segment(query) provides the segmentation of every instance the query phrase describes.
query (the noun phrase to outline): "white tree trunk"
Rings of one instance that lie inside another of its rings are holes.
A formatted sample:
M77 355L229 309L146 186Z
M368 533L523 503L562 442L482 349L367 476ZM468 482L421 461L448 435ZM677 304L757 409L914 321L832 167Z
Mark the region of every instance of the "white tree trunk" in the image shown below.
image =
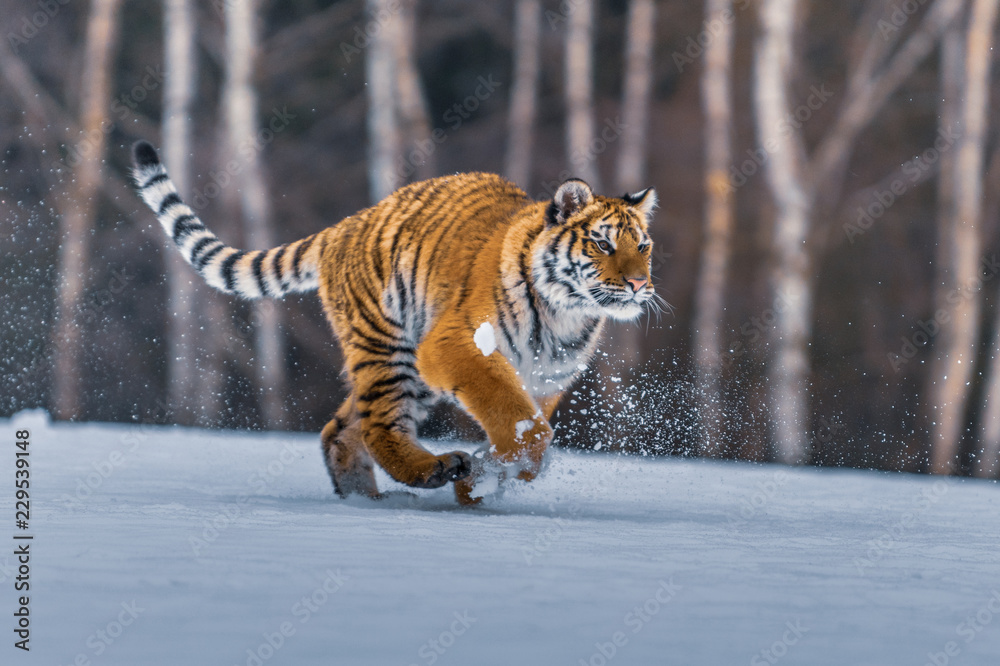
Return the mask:
M797 0L762 0L760 7L761 34L755 55L754 105L758 139L770 154L766 171L767 179L775 205L773 287L788 305L777 315L774 339L775 353L767 371L772 400L776 460L789 464L801 464L808 459L808 386L809 370L808 345L811 335L812 307L811 276L814 269L806 245L809 230L811 201L802 181L804 154L799 134L784 130L783 120L791 111L787 93L791 72Z
M656 20L656 7L653 0L631 0L628 13L622 112L624 129L622 134L617 167L617 187L623 192L635 192L649 186L646 170L648 146L648 130L653 74L654 33Z
M966 37L964 97L961 103L961 134L958 138L955 161L955 212L953 228L944 230L951 235L949 262L940 268L946 288L960 290L961 296L950 312L950 321L941 327L937 342L940 346L939 361L932 370L932 391L929 397L932 414L931 441L931 471L938 474L951 474L958 470L961 441L967 426L965 416L976 358L981 310L981 294L972 288L979 278L982 241L979 230L982 213L982 174L993 36L999 0L973 0Z
M196 76L194 29L191 0L166 0L164 17L166 70L164 83L163 140L164 158L172 178L184 200L190 200L190 189L191 122L190 115ZM167 337L168 404L177 417L173 420L190 423L199 409L198 374L196 366L199 334L193 272L168 238L165 242L165 253L168 266L168 287L169 293Z
M731 75L733 23L721 22L721 30L705 50L701 90L704 115L705 170L704 175L705 194L704 237L695 299L694 330L693 346L701 430L700 448L702 455L719 456L723 451L726 430L721 377L723 371L721 330L724 322L725 288L728 273L734 215L734 199L728 176L728 169L733 160L731 147L732 107ZM705 0L706 17L716 17L732 11L732 0Z
M402 4L399 14L382 27L393 34L395 67L399 116L402 120L409 152L404 156L416 173L416 180L423 180L436 175L436 152L430 148L434 146L431 136L432 129L425 96L416 62L416 0L406 0Z
M276 245L270 226L270 207L259 150L237 152L238 147L248 141L255 141L258 130L258 101L253 82L253 69L257 47L255 0L230 0L225 3L227 76L223 95L228 133L229 153L233 158L242 160L243 169L236 175L248 246L254 249L266 249ZM261 398L261 412L266 427L274 428L282 423L284 414L285 363L279 311L272 301L266 300L254 305L257 383Z
M537 102L537 85L539 73L539 39L541 14L539 0L517 0L515 7L513 81L508 122L508 138L505 168L506 177L527 190L530 181L533 146L533 134Z
M948 277L951 273L956 230L958 225L957 212L957 147L942 153L939 164L937 191L937 234L934 264L936 277L933 294L935 311L949 312L951 307L947 300L948 294L954 287L952 279ZM942 36L939 77L941 90L941 101L939 107L939 131L955 131L961 133L962 105L965 77L965 26L956 18ZM933 355L930 360L925 395L929 396L926 414L929 433L934 433L939 417L937 402L944 391L944 382L938 378L947 374L947 361L941 354L939 343L946 339L942 337L935 340ZM931 437L929 444L932 450L936 444Z
M396 112L396 76L391 27L395 20L391 20L373 35L365 56L366 79L368 99L367 127L369 143L369 190L372 203L380 201L397 189L402 181L395 166L400 149L400 131ZM379 0L366 0L366 6L369 16L376 16L382 6Z
M565 54L565 90L567 114L567 127L566 144L568 156L568 169L576 176L588 182L595 191L602 192L597 161L599 153L592 144L595 139L595 126L593 102L593 38L594 0L578 0L569 12Z
M74 170L74 180L66 199L59 207L63 210L58 261L55 326L53 331L54 365L52 408L56 419L80 418L82 409L82 374L81 365L85 358L81 324L77 314L83 303L88 251L87 239L91 230L103 175L102 171L107 135L102 129L106 121L110 95L111 74L114 62L113 55L118 39L121 0L92 0L88 17L81 88L82 96L80 107L82 138L87 137L86 149L80 150L80 161Z

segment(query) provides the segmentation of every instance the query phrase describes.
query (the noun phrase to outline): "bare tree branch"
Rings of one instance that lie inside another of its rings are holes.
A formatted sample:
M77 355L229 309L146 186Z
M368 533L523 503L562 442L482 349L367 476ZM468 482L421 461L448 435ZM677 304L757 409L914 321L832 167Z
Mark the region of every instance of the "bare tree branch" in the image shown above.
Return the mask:
M884 48L877 43L884 40L873 34L870 48L862 59L859 67L849 79L844 103L831 129L820 142L806 168L805 185L811 197L825 188L827 198L836 198L839 193L839 185L831 188L831 182L845 167L858 135L871 121L892 95L930 53L942 33L962 9L965 0L937 0L927 12L920 24L883 68L876 70L875 64Z

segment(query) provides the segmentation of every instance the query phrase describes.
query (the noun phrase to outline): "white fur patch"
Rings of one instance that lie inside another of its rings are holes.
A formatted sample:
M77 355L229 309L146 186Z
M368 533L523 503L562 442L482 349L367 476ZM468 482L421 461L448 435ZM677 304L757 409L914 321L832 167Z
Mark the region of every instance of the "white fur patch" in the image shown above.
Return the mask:
M476 345L484 356L488 356L496 350L496 340L495 331L490 323L484 322L474 333L473 339Z

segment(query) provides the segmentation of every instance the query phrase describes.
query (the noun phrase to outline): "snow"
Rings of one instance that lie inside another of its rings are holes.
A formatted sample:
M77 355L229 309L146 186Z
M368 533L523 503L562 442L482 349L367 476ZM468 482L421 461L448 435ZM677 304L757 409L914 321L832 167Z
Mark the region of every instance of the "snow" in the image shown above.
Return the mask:
M525 419L515 423L515 440L519 440L523 439L524 433L531 429L535 424L534 420L530 419Z
M12 648L13 548L0 555L7 641L3 664L216 664L227 666L290 664L592 664L989 664L1000 663L1000 502L996 483L892 474L552 451L541 477L529 484L513 480L477 508L458 508L449 488L399 493L381 502L333 497L315 434L260 434L98 424L50 425L35 414L0 422L8 443L16 428L31 428L31 653ZM13 451L9 444L1 466L7 498L13 497ZM379 470L381 488L403 491Z
M495 331L492 325L488 322L483 322L475 332L473 338L476 345L480 350L484 356L488 356L496 350L496 342Z

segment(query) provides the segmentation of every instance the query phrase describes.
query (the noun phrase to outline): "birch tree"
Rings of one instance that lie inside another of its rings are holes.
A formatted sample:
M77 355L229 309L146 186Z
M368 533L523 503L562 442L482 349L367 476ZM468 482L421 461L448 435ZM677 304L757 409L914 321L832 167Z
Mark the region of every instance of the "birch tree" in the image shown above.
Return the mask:
M788 92L792 75L795 23L800 8L796 0L762 0L759 11L761 33L755 48L754 69L754 104L758 141L767 152L766 175L775 209L773 262L770 271L772 288L787 304L776 320L773 337L774 357L768 367L768 379L774 411L775 458L785 463L799 463L808 459L809 353L817 260L827 242L831 225L814 225L817 204L829 205L839 198L840 187L855 141L893 94L928 55L944 31L962 9L963 0L936 0L900 47L890 54L890 40L866 24L859 29L869 36L861 58L848 74L842 103L831 126L808 157L801 129L781 123L794 111ZM833 96L821 88L812 94Z
M381 29L390 31L391 37L387 35L394 48L394 67L396 76L397 106L402 126L402 132L406 137L406 145L417 148L403 157L413 163L409 165L415 171L417 181L436 176L436 155L431 137L432 130L427 103L416 62L416 34L417 22L415 0L405 0L401 5L398 15L393 18Z
M106 146L107 111L110 101L111 72L114 63L113 56L118 41L121 0L92 0L88 14L81 83L80 126L85 142L80 144L79 162L74 169L74 178L64 203L58 207L62 210L58 262L55 326L53 331L54 365L52 408L57 419L72 419L82 416L82 363L84 359L82 325L77 314L84 297L88 247L87 238L92 228L103 177L102 168Z
M772 278L774 290L790 304L777 315L778 345L776 355L769 367L774 419L775 454L778 460L788 464L802 464L806 456L804 432L807 407L806 393L809 363L807 347L812 315L812 296L809 284L810 264L805 245L808 232L808 200L801 174L805 151L799 134L781 131L782 122L791 108L788 92L792 70L797 0L765 0L760 7L761 34L755 55L754 103L757 132L760 142L773 156L767 163L766 175L775 207Z
M396 71L394 50L392 38L392 26L395 20L390 20L381 26L380 30L373 35L365 56L366 86L368 98L367 129L369 144L369 194L372 203L380 201L394 191L402 183L395 165L400 152L400 130L396 112ZM366 0L366 9L370 16L375 17L381 8L380 0Z
M577 176L588 182L595 191L602 191L597 163L597 155L591 147L595 136L595 126L593 102L593 42L594 0L578 0L569 11L565 48L565 91L567 115L566 133L566 145L570 170Z
M622 104L623 128L617 166L617 188L623 192L635 192L649 186L647 175L648 134L653 74L654 31L656 20L656 6L653 0L632 0L629 5L625 43L625 66Z
M258 99L253 81L253 70L257 49L254 0L229 0L225 5L226 35L226 77L223 95L229 155L241 160L241 170L232 176L238 183L238 191L247 244L254 249L268 249L276 244L270 225L271 213L258 142ZM262 417L266 426L273 428L282 423L284 411L283 401L285 380L284 343L280 327L279 311L272 301L264 300L254 304L257 384L260 392ZM251 150L240 150L248 141L255 147Z
M960 448L967 425L965 417L977 355L981 305L979 289L982 240L980 233L982 212L984 147L988 115L988 100L993 34L996 23L998 0L973 0L964 45L964 63L965 75L959 109L961 132L958 138L952 174L941 174L953 179L953 211L941 220L941 235L949 239L938 270L938 278L943 288L959 297L949 299L949 320L941 326L935 344L940 350L932 367L929 400L931 415L931 471L938 474L950 474L958 471Z
M540 0L517 0L515 5L513 81L508 120L508 138L505 163L505 173L507 178L525 188L529 186L534 139L533 135L537 103L537 90L539 71Z
M725 432L722 384L722 340L720 336L724 318L724 300L729 264L734 213L734 199L728 176L728 169L733 160L731 143L732 123L732 94L731 75L734 22L722 20L719 31L705 49L701 88L702 106L705 120L704 129L705 160L704 183L705 190L704 237L695 299L694 356L701 430L701 451L703 455L716 456L722 454ZM706 0L705 11L707 19L732 15L732 0Z
M191 108L196 75L194 40L194 25L190 0L164 0L165 60L167 64L164 83L163 142L164 157L172 178L183 198L190 201ZM168 302L167 349L168 403L181 419L189 419L197 408L200 399L196 364L198 332L194 286L190 269L180 254L170 247L174 243L166 241L169 298Z

